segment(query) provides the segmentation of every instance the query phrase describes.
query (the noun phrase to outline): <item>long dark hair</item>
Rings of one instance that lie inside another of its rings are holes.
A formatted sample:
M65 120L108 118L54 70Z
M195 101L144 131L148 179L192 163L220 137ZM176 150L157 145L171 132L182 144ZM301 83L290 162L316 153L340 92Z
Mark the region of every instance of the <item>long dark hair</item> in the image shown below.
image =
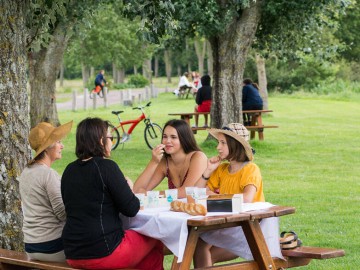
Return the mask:
M165 129L168 125L176 129L180 142L181 145L185 153L187 154L194 151L200 151L200 149L197 144L195 138L191 129L187 122L183 120L177 119L171 119L173 120L169 120L164 126L163 130L163 134Z
M100 156L102 157L105 156L105 147L107 138L107 131L110 123L99 118L86 118L79 123L77 127L76 138L76 152L75 150L76 156L80 159L86 159L91 157ZM99 142L102 141L102 144Z
M246 154L246 151L243 145L235 139L230 136L229 136L226 134L224 134L228 147L229 153L226 159L230 161L230 160L234 160L238 162L244 162L249 161L249 159Z

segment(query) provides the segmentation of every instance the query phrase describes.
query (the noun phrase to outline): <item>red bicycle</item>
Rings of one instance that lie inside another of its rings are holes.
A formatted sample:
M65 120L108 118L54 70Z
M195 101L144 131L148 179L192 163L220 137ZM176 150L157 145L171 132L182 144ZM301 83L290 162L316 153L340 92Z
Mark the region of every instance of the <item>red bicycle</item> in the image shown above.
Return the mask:
M125 142L129 141L131 135L136 126L143 120L145 124L144 134L144 138L147 145L150 149L152 149L159 144L162 136L162 128L157 124L152 122L150 118L145 113L144 108L150 106L151 102L150 102L143 106L134 107L133 110L137 109L141 111L141 115L136 119L134 119L125 121L121 121L120 114L125 111L112 111L112 114L116 115L120 124L116 126L111 124L111 135L113 138L113 143L112 150L115 150L119 144L123 144L123 148ZM126 132L124 126L126 125L130 125L129 129Z

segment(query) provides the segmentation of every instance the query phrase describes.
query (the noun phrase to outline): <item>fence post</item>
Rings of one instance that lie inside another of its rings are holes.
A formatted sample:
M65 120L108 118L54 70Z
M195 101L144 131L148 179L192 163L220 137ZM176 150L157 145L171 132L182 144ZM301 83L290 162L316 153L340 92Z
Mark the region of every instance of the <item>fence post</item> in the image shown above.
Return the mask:
M84 110L87 110L87 102L88 88L84 88L84 99L83 103L84 107Z
M150 99L149 94L149 89L146 85L145 88L145 99L148 101Z
M108 88L106 87L104 87L103 90L104 105L104 108L107 108L108 106L107 102L108 100L107 101L108 93Z
M76 109L76 99L77 93L76 89L73 89L72 94L72 111L76 111L77 107Z
M140 92L138 95L138 102L141 103L142 99L142 95Z
M97 101L97 96L99 95L96 94L91 95L93 96L93 109L95 110L97 106L96 103L97 103L96 99Z

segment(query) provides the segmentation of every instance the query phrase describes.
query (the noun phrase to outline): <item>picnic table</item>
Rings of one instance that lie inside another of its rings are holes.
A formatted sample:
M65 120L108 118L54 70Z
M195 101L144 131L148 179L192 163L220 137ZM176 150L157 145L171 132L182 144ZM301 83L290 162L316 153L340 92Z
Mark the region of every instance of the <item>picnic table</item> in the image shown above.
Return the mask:
M344 255L344 250L338 250L319 248L313 248L312 252L307 248L301 252L292 251L293 254L283 255L280 249L279 240L279 236L278 217L294 213L295 207L280 206L276 206L266 203L262 203L264 208L259 209L259 203L254 204L248 204L248 212L238 213L208 213L206 217L200 216L193 217L185 213L169 211L169 207L155 208L151 208L140 211L137 216L130 218L124 218L123 222L125 226L142 234L161 240L174 255L171 270L186 270L190 269L197 242L200 237L211 244L221 247L226 247L239 256L249 260L240 262L211 267L206 269L262 269L271 270L307 265L313 259L338 257ZM250 257L246 254L249 249ZM254 206L256 210L251 210Z
M123 217L124 226L162 241L174 256L171 268L173 270L186 270L190 269L196 245L199 237L210 243L229 249L237 255L245 257L246 261L225 264L211 267L205 269L239 269L248 270L252 269L271 270L302 266L309 264L312 259L326 259L345 256L344 250L336 249L304 246L289 250L280 250L279 238L278 217L295 213L295 207L276 206L266 203L257 203L253 204L244 204L244 212L240 213L208 213L206 217L200 216L193 217L185 213L169 211L169 207L153 208L142 210L133 218ZM72 270L73 268L65 263L47 262L32 260L23 252L0 249L0 269L7 270L13 269L20 270L34 269L53 270ZM250 251L251 259L247 255L247 247Z
M265 113L269 113L274 111L272 110L246 110L241 112L244 114L248 114L250 117L251 121L250 125L245 125L246 127L250 132L250 137L251 139L255 139L255 134L257 131L259 140L264 140L264 129L267 128L278 128L278 126L274 125L265 125L263 124L262 115ZM174 116L178 116L189 124L194 134L196 134L198 130L205 130L208 128L206 127L192 127L190 121L190 119L192 119L194 115L210 115L210 113L208 112L186 112L182 113L170 113L167 115Z

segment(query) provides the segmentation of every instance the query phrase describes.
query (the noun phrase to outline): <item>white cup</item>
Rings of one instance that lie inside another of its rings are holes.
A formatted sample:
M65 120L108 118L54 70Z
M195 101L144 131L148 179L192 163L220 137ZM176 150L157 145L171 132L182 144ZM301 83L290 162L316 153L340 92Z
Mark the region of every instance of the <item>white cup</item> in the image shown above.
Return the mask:
M167 189L169 190L165 190L165 196L168 202L171 203L173 201L177 200L178 196L178 190L176 189Z
M185 187L187 202L189 203L193 203L195 202L194 197L194 193L195 187Z
M139 199L140 203L140 210L143 210L145 205L145 194L143 193L136 193L135 196Z
M195 200L200 199L206 198L206 188L201 188L195 187L194 192L194 198Z
M147 191L148 205L150 207L158 207L159 203L159 191Z

